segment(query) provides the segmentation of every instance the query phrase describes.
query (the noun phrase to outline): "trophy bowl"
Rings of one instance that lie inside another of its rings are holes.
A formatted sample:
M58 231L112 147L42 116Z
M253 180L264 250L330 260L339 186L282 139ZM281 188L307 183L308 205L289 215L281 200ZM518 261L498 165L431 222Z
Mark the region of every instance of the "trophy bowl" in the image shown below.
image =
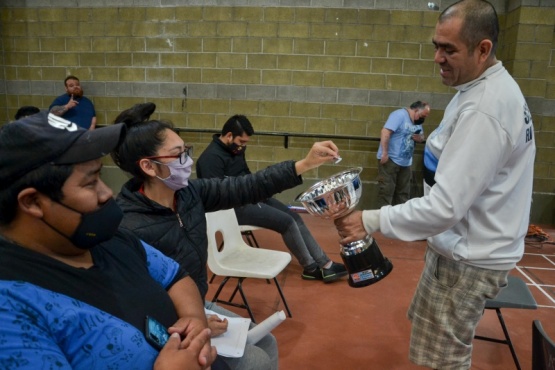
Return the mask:
M303 193L296 197L296 201L301 202L307 211L312 215L327 218L338 218L347 214L353 210L359 202L362 191L360 177L362 168L358 167L343 171L315 184Z
M295 200L302 203L307 212L314 216L334 219L342 217L352 212L360 200L362 192L362 184L360 178L361 166L343 171L317 183L304 192L298 195ZM393 264L383 256L376 242L372 236L368 235L364 239L340 245L340 254L349 274L349 286L354 287L361 287L369 285L381 280L393 270Z

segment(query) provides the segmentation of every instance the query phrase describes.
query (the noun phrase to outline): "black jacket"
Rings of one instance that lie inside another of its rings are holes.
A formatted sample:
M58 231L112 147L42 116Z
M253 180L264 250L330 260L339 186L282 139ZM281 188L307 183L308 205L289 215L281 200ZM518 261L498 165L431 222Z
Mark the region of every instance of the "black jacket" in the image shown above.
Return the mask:
M226 145L221 142L219 134L215 134L212 141L203 152L198 159L196 165L196 173L198 178L222 178L232 176L239 176L249 174L251 173L246 162L245 154L245 150L235 155L231 153Z
M141 183L133 178L125 184L117 198L118 203L125 213L121 226L133 232L140 238L175 260L189 273L196 283L203 299L207 291L207 240L205 212L209 212L237 207L244 204L255 203L270 197L274 194L301 184L303 179L296 174L293 160L276 164L254 174L238 177L230 177L223 179L200 179L190 180L188 186L176 192L177 213L149 199L139 192Z

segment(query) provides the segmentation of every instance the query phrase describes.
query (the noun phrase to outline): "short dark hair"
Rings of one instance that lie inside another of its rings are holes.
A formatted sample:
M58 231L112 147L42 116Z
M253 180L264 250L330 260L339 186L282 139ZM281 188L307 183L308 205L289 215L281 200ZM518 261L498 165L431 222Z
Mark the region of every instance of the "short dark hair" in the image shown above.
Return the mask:
M23 106L18 109L18 110L15 115L15 120L41 112L39 108L35 106Z
M63 195L62 188L64 184L73 172L74 165L56 165L51 163L47 163L29 172L10 183L6 187L0 186L0 225L7 225L12 222L16 215L18 206L18 194L23 190L27 188L33 188L55 201L59 201L63 200Z
M67 81L70 80L74 80L81 81L77 77L73 75L70 75L66 77L64 81L64 85L67 86Z
M231 132L233 137L242 136L245 132L249 136L253 136L254 132L252 125L245 115L234 115L227 120L223 127L221 133L224 137L227 133Z
M461 18L463 22L461 28L460 36L467 47L469 53L473 52L476 47L482 40L487 39L492 42L492 49L490 53L490 57L495 55L498 43L499 28L498 17L493 5L487 1L483 0L461 0L446 8L440 15L438 21L441 23L446 20L453 17Z
M411 104L409 108L411 109L420 111L425 109L425 108L429 107L429 103L422 101L419 100Z
M162 145L166 137L166 130L173 130L174 126L170 121L151 120L144 122L131 121L125 123L127 129L125 137L115 150L111 152L111 157L119 168L140 179L145 180L146 176L141 169L138 162L145 157L155 156Z

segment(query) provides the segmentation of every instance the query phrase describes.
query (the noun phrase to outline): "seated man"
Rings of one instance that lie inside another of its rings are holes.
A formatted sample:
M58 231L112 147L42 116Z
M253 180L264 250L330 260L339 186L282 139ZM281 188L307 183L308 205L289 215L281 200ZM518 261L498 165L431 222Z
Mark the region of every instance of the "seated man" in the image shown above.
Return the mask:
M79 80L76 76L70 75L65 78L64 82L66 93L59 96L52 102L49 108L50 113L76 123L80 127L91 130L95 129L97 119L93 102L85 96Z
M3 125L0 130L0 277L0 368L35 369L55 368L60 369L205 369L214 365L216 350L210 346L210 335L201 298L194 282L174 261L129 233L118 229L123 214L113 199L111 190L100 180L101 158L117 145L124 132L122 124L91 131L79 128L73 123L43 112ZM153 317L167 327L171 336L161 352L150 344L144 335L146 316Z
M292 211L284 204L273 198L269 198L257 204L250 204L234 208L240 225L253 225L273 230L281 234L287 247L297 259L304 269L301 278L308 280L319 280L328 283L347 275L345 265L331 261L311 234L300 216ZM219 178L240 176L251 173L246 162L245 155L246 145L250 138L254 134L254 130L250 122L244 115L234 115L224 124L221 135L215 134L213 140L199 158L196 165L197 178Z

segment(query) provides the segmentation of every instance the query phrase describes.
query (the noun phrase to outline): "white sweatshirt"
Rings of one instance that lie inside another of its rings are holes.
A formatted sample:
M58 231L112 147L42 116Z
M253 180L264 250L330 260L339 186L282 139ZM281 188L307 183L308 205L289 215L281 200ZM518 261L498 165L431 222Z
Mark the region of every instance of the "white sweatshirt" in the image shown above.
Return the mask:
M535 150L531 113L517 84L499 61L474 81L455 87L458 91L447 107L441 125L427 138L426 151L438 160L433 188L425 184L425 195L396 206L385 206L378 210L362 212L366 231L377 231L377 217L379 213L379 229L385 236L409 241L428 238L428 245L443 256L479 267L500 270L511 270L521 258L524 250L524 239L528 227L532 193Z

